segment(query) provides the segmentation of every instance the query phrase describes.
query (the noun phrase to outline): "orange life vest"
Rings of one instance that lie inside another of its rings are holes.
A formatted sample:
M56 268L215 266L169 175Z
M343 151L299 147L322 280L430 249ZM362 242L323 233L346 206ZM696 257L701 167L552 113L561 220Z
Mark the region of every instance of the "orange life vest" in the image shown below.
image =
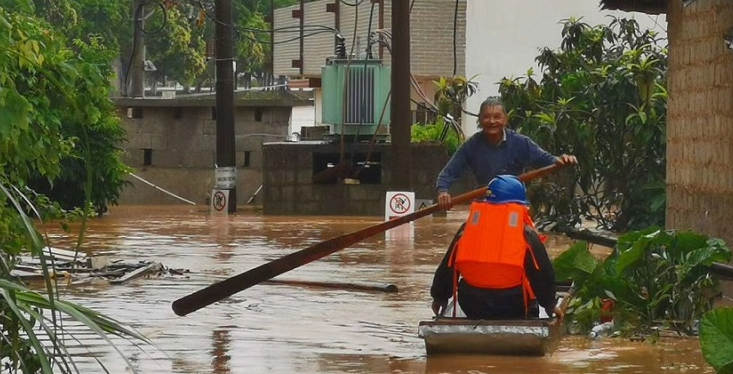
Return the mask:
M459 274L471 286L489 289L504 289L523 286L525 298L525 309L527 309L530 299L535 297L525 273L525 256L528 249L532 255L535 267L539 269L537 262L524 235L525 225L534 226L527 206L516 203L495 204L479 201L471 203L470 212L463 233L457 244L450 262L455 271L454 282L454 298L457 298L457 282Z

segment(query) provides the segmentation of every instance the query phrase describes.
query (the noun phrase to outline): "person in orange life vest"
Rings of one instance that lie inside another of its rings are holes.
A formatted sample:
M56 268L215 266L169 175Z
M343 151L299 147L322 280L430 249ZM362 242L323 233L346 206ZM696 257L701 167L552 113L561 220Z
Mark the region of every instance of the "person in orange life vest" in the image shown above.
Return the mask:
M517 177L510 175L500 175L488 182L487 199L472 203L468 219L454 239L434 275L431 291L433 312L439 316L443 314L451 297L457 297L459 305L469 319L506 319L539 318L538 304L545 309L548 316L552 317L553 313L561 320L564 314L556 305L555 276L551 261L530 217L525 186Z

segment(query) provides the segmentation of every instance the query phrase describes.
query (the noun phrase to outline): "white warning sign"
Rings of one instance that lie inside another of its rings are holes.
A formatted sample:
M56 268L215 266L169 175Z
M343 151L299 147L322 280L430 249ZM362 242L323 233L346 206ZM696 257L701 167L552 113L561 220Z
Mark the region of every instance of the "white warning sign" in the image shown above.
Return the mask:
M414 192L409 192L389 191L386 193L385 220L392 219L396 217L400 217L415 212L415 199Z

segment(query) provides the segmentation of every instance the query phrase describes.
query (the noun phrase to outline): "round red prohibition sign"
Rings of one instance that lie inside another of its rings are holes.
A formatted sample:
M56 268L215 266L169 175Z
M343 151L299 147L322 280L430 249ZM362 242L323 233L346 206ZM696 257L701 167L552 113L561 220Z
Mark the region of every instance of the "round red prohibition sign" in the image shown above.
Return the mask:
M217 211L221 211L227 206L226 195L221 191L217 191L214 195L213 201L213 205L214 207Z
M398 193L393 196L390 200L390 208L393 213L398 214L404 214L409 210L411 206L411 202L409 198L404 194Z

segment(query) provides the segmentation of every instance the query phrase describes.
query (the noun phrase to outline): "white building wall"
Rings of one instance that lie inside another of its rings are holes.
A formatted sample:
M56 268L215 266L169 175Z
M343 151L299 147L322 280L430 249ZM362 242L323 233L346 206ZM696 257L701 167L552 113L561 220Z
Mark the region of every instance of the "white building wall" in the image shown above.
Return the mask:
M608 24L610 15L636 19L642 28L654 29L659 32L661 37L666 37L667 24L664 15L656 16L632 12L604 11L600 10L599 1L591 0L468 0L466 11L466 77L470 78L476 75L474 79L479 84L477 93L467 100L466 109L476 114L482 101L488 97L498 95L498 82L505 77L525 76L529 68L534 69L536 76L539 69L535 60L541 48L548 47L555 49L560 48L562 26L560 22L565 19L582 17L582 21L592 26L600 24ZM476 117L465 115L462 123L467 136L476 132Z

